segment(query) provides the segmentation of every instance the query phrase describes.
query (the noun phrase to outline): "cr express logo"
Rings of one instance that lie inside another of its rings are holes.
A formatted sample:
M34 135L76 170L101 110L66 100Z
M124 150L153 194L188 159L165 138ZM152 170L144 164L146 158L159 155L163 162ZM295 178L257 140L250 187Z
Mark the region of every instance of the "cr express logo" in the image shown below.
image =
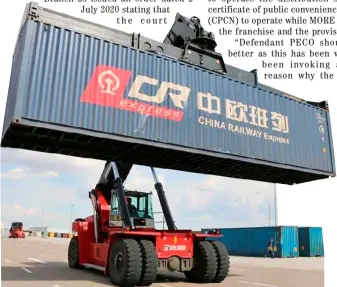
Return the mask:
M158 79L148 77L141 75L137 75L128 93L128 97L123 97L126 87L130 80L132 72L130 71L103 65L96 66L96 68L83 94L80 99L81 102L115 108L166 119L176 121L181 121L184 114L184 107L183 103L187 101L190 93L190 88L169 82L163 82L159 83ZM154 87L157 92L153 95L149 95L141 92L143 85L149 85ZM167 98L171 99L175 109L171 109L160 106Z

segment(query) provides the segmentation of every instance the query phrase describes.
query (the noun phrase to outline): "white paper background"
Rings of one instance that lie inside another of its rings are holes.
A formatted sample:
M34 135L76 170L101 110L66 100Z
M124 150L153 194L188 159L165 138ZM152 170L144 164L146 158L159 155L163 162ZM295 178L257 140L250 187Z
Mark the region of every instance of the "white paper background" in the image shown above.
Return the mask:
M323 226L325 255L325 286L336 287L335 266L336 250L335 246L336 232L336 205L335 196L337 179L328 179L297 186L278 186L278 220L280 225L296 225ZM260 61L256 59L227 58L226 50L235 47L234 41L228 37L221 37L217 35L216 27L211 28L215 35L218 45L216 50L224 55L225 62L248 71L258 67L261 82L307 100L316 101L328 100L331 112L331 122L334 136L334 140L336 144L337 124L337 104L336 93L337 79L330 81L316 79L315 81L261 81ZM113 15L86 15L79 13L81 4L77 3L41 3L42 6L88 20L129 32L139 32L145 36L161 41L164 39L177 12L189 17L195 15L199 17L205 29L210 30L207 21L208 14L206 10L207 0L193 1L199 4L187 4L171 5L173 9L168 17L169 25L154 25L140 26L135 20L133 25L117 26ZM18 32L26 1L22 0L2 1L2 10L0 20L0 27L1 31L0 74L1 124L2 128L11 67L11 61ZM290 7L300 4L286 3Z

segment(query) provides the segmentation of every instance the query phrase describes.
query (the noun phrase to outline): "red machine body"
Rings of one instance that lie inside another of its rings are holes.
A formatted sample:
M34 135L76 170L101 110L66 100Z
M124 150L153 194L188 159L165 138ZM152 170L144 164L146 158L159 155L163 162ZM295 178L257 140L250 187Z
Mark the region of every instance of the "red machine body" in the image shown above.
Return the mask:
M98 199L100 211L100 225L101 227L98 242L95 241L94 216L90 216L84 219L78 219L73 222L72 228L75 235L78 239L79 255L79 265L91 267L102 270L107 275L109 275L108 268L108 256L110 253L111 247L117 239L122 238L146 239L151 240L154 244L158 261L158 267L159 271L175 271L170 265L171 261L179 261L179 271L188 271L193 267L194 247L195 242L199 241L203 241L207 238L212 237L222 237L218 231L213 234L206 234L194 232L190 230L177 230L173 231L165 230L157 230L154 228L137 228L131 231L129 228L113 227L108 227L107 222L109 221L110 209L110 205L106 202L102 192L96 189L95 191Z
M25 234L23 229L23 225L22 222L13 222L11 225L11 227L9 233L9 238L25 238Z

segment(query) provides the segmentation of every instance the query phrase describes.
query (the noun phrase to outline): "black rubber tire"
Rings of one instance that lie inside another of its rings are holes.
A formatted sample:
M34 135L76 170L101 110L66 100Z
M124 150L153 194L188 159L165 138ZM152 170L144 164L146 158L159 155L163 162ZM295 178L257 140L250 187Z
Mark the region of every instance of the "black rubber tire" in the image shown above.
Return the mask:
M68 264L70 268L77 269L82 269L85 267L81 265L79 263L79 254L78 237L76 236L71 238L68 248Z
M140 280L142 272L142 257L141 250L139 244L136 240L132 239L123 239L121 238L114 242L111 249L109 257L109 273L112 283L117 286L124 287L132 287L137 286ZM119 272L115 263L117 260L117 256L121 256L123 260L122 270Z
M201 241L195 242L194 253L194 258L196 261L196 265L189 271L184 272L186 277L189 282L196 283L211 283L214 279L216 275L217 271L217 259L216 252L211 242L207 241Z
M157 271L158 260L157 258L155 246L153 242L149 240L139 240L139 245L141 250L142 256L142 273L138 286L149 286L154 283L156 279Z
M85 219L81 218L78 218L73 221L77 222L85 222Z
M16 233L13 233L12 238L17 238L18 237Z
M223 243L219 241L211 241L214 248L216 252L217 258L217 272L215 277L212 282L213 283L220 283L225 280L229 272L230 266L230 261L229 254L227 249Z
M25 234L24 235L23 233L22 238L25 238Z

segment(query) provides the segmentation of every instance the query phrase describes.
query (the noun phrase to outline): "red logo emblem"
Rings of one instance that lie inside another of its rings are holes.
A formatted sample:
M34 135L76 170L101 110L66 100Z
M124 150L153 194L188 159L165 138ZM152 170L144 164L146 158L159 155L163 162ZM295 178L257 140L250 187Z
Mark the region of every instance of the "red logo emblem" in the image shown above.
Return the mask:
M115 108L152 116L177 121L181 121L185 112L175 109L171 109L151 104L148 103L150 102L158 104L163 102L168 89L170 86L166 84L159 87L156 96L151 96L141 93L140 90L142 85L148 84L156 86L159 81L143 76L137 76L129 92L129 96L128 98L124 97L126 87L130 80L132 72L130 71L103 65L98 65L95 70L84 91L80 99L80 102ZM187 100L189 89L183 86L182 89L185 93L186 100ZM171 95L176 98L180 95L171 94ZM137 100L132 100L129 98L136 98ZM179 86L173 84L171 86Z

